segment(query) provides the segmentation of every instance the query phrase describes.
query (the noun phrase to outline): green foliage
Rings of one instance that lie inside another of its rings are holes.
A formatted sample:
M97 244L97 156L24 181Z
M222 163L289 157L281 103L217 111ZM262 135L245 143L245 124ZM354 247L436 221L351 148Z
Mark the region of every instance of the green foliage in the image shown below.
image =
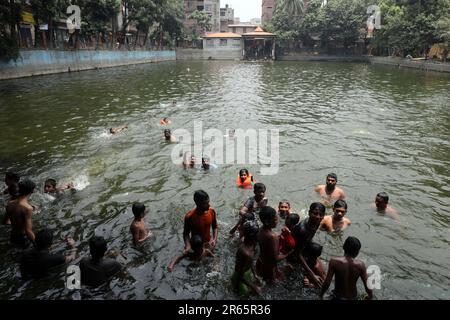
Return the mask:
M300 7L296 1L280 0L271 22L263 27L276 34L281 47L294 43L310 46L316 42L312 39L320 39L320 45L325 48L332 44L339 44L345 47L353 46L357 40L365 40L379 53L395 54L404 56L408 54L415 55L423 54L435 43L443 43L448 47L450 36L450 0L380 0L376 1L366 0L329 0L327 5L323 6L321 0L314 0L310 1L302 14L298 15L299 9L294 10L294 2L298 8ZM366 39L368 13L367 15L367 6L376 4L381 8L382 28L375 30L373 39Z
M195 20L197 24L204 32L209 31L212 29L212 25L211 18L206 12L202 11L195 10L190 16L189 18Z
M19 46L18 42L17 35L14 30L15 26L19 23L20 20L21 4L14 1L1 1L0 4L0 60L7 61L12 59L16 60L19 56Z

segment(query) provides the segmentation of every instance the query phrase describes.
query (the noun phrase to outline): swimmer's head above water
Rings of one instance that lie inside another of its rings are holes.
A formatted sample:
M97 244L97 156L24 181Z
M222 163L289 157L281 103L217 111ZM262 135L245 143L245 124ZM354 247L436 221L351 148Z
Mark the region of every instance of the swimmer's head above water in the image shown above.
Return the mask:
M326 188L331 190L334 189L337 183L337 175L334 173L330 173L327 175L326 182Z
M389 201L389 197L387 193L385 192L381 192L376 195L375 204L378 210L385 210L387 207Z
M342 218L346 215L348 207L346 201L342 200L338 200L334 203L333 208L334 215L333 213L333 219L338 220L342 220Z
M202 159L202 168L206 170L208 170L210 167L210 160L208 156L203 156Z
M5 183L8 187L9 186L14 183L19 183L20 177L21 176L17 173L13 171L7 171L5 174Z
M136 219L142 219L146 214L146 208L144 204L140 203L134 203L132 207L132 211L135 218Z
M47 179L44 184L44 193L56 193L57 191L56 184L57 186L56 180L54 179Z

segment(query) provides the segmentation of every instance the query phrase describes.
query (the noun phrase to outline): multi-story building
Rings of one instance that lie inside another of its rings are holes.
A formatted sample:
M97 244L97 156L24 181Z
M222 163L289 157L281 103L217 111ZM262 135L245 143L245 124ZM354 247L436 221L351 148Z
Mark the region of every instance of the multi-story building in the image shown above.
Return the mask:
M212 25L211 32L220 32L220 0L184 0L184 8L185 18L184 25L187 33L191 35L194 31L198 35L202 35L203 31L198 27L195 20L189 18L191 14L195 11L202 11L207 13L211 18L211 23Z
M211 33L220 32L220 0L204 0L204 10L211 18L211 26L212 24Z
M228 32L228 26L235 23L234 20L234 9L232 9L227 3L225 7L226 8L220 8L220 32Z
M272 19L276 4L277 0L262 0L262 14L261 21L263 24L268 22Z

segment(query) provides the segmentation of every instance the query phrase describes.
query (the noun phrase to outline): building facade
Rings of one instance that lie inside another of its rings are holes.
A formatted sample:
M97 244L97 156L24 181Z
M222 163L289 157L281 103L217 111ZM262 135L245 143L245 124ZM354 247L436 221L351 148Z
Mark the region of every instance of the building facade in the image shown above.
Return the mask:
M228 26L228 32L229 32L242 35L242 34L250 32L255 30L258 26L259 25L247 24L233 24Z
M199 11L206 12L211 18L211 23L212 27L210 32L220 32L220 0L184 0L184 13L185 15L184 26L188 35L192 35L194 33L198 35L203 35L203 31L197 25L196 21L189 18L191 14L195 11Z
M277 0L262 0L262 15L261 20L262 24L269 22L270 22L273 16L273 12L274 13Z
M228 28L229 25L234 24L234 9L232 9L227 3L225 7L226 8L220 8L220 32L228 32L229 29Z

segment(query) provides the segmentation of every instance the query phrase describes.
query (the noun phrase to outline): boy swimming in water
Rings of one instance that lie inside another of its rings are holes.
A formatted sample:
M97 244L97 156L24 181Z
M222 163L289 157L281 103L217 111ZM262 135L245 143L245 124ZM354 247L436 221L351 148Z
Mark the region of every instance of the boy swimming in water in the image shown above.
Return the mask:
M319 258L322 253L322 246L314 242L309 242L306 246L303 252L303 255L307 264L315 276L319 277L323 282L325 279L325 273L324 266L322 262ZM308 280L309 279L305 276L303 281L304 285L311 288L315 288L316 286Z
M235 267L231 280L234 291L238 293L242 297L247 297L251 294L251 290L260 296L261 290L257 283L259 279L256 273L253 261L256 253L257 237L259 230L258 224L254 221L247 221L242 225L244 241L240 245L236 254Z
M132 235L134 244L139 245L145 241L152 236L151 231L147 231L145 227L144 217L146 213L146 209L144 204L140 203L134 203L132 207L132 211L134 216L134 219L130 227L130 231Z
M330 285L334 276L335 276L335 287L332 293L332 298L338 300L355 300L358 296L356 283L360 277L363 282L369 300L373 298L373 291L367 287L367 283L368 277L365 265L362 261L356 259L361 247L360 241L354 237L348 237L345 241L343 246L344 252L344 257L334 257L329 260L328 272L319 297L323 297Z
M69 183L64 185L60 188L57 188L57 183L55 179L47 179L44 184L44 193L51 194L58 194L64 191L65 190L73 190L75 189L73 183Z
M169 272L173 272L174 266L184 259L187 258L194 261L200 261L205 257L210 257L214 258L216 256L208 249L204 248L203 242L202 238L198 235L194 235L190 240L190 246L191 250L188 251L179 256L169 264L168 269Z
M375 204L377 211L378 212L382 214L386 214L395 220L398 221L400 220L396 210L390 206L388 204L389 200L389 196L386 192L382 192L377 194L375 200Z
M165 140L171 143L175 143L177 142L176 137L172 134L170 129L166 129L165 128L164 133Z
M115 134L117 134L123 131L128 128L128 125L124 125L116 128L110 128L110 133L114 135Z
M171 121L167 118L162 118L164 119L160 120L160 124L161 126L170 125L171 123Z
M320 225L320 230L330 232L328 233L343 230L349 225L351 224L351 221L347 218L345 216L347 212L347 203L343 200L337 200L333 206L333 215L325 216Z
M20 178L19 174L15 172L11 171L7 171L5 175L5 183L6 187L3 191L3 200L5 208L11 200L14 200L18 198L19 194L18 189L18 185ZM6 214L5 215L3 219L3 224L8 225L12 224L11 223L10 219L8 218Z

